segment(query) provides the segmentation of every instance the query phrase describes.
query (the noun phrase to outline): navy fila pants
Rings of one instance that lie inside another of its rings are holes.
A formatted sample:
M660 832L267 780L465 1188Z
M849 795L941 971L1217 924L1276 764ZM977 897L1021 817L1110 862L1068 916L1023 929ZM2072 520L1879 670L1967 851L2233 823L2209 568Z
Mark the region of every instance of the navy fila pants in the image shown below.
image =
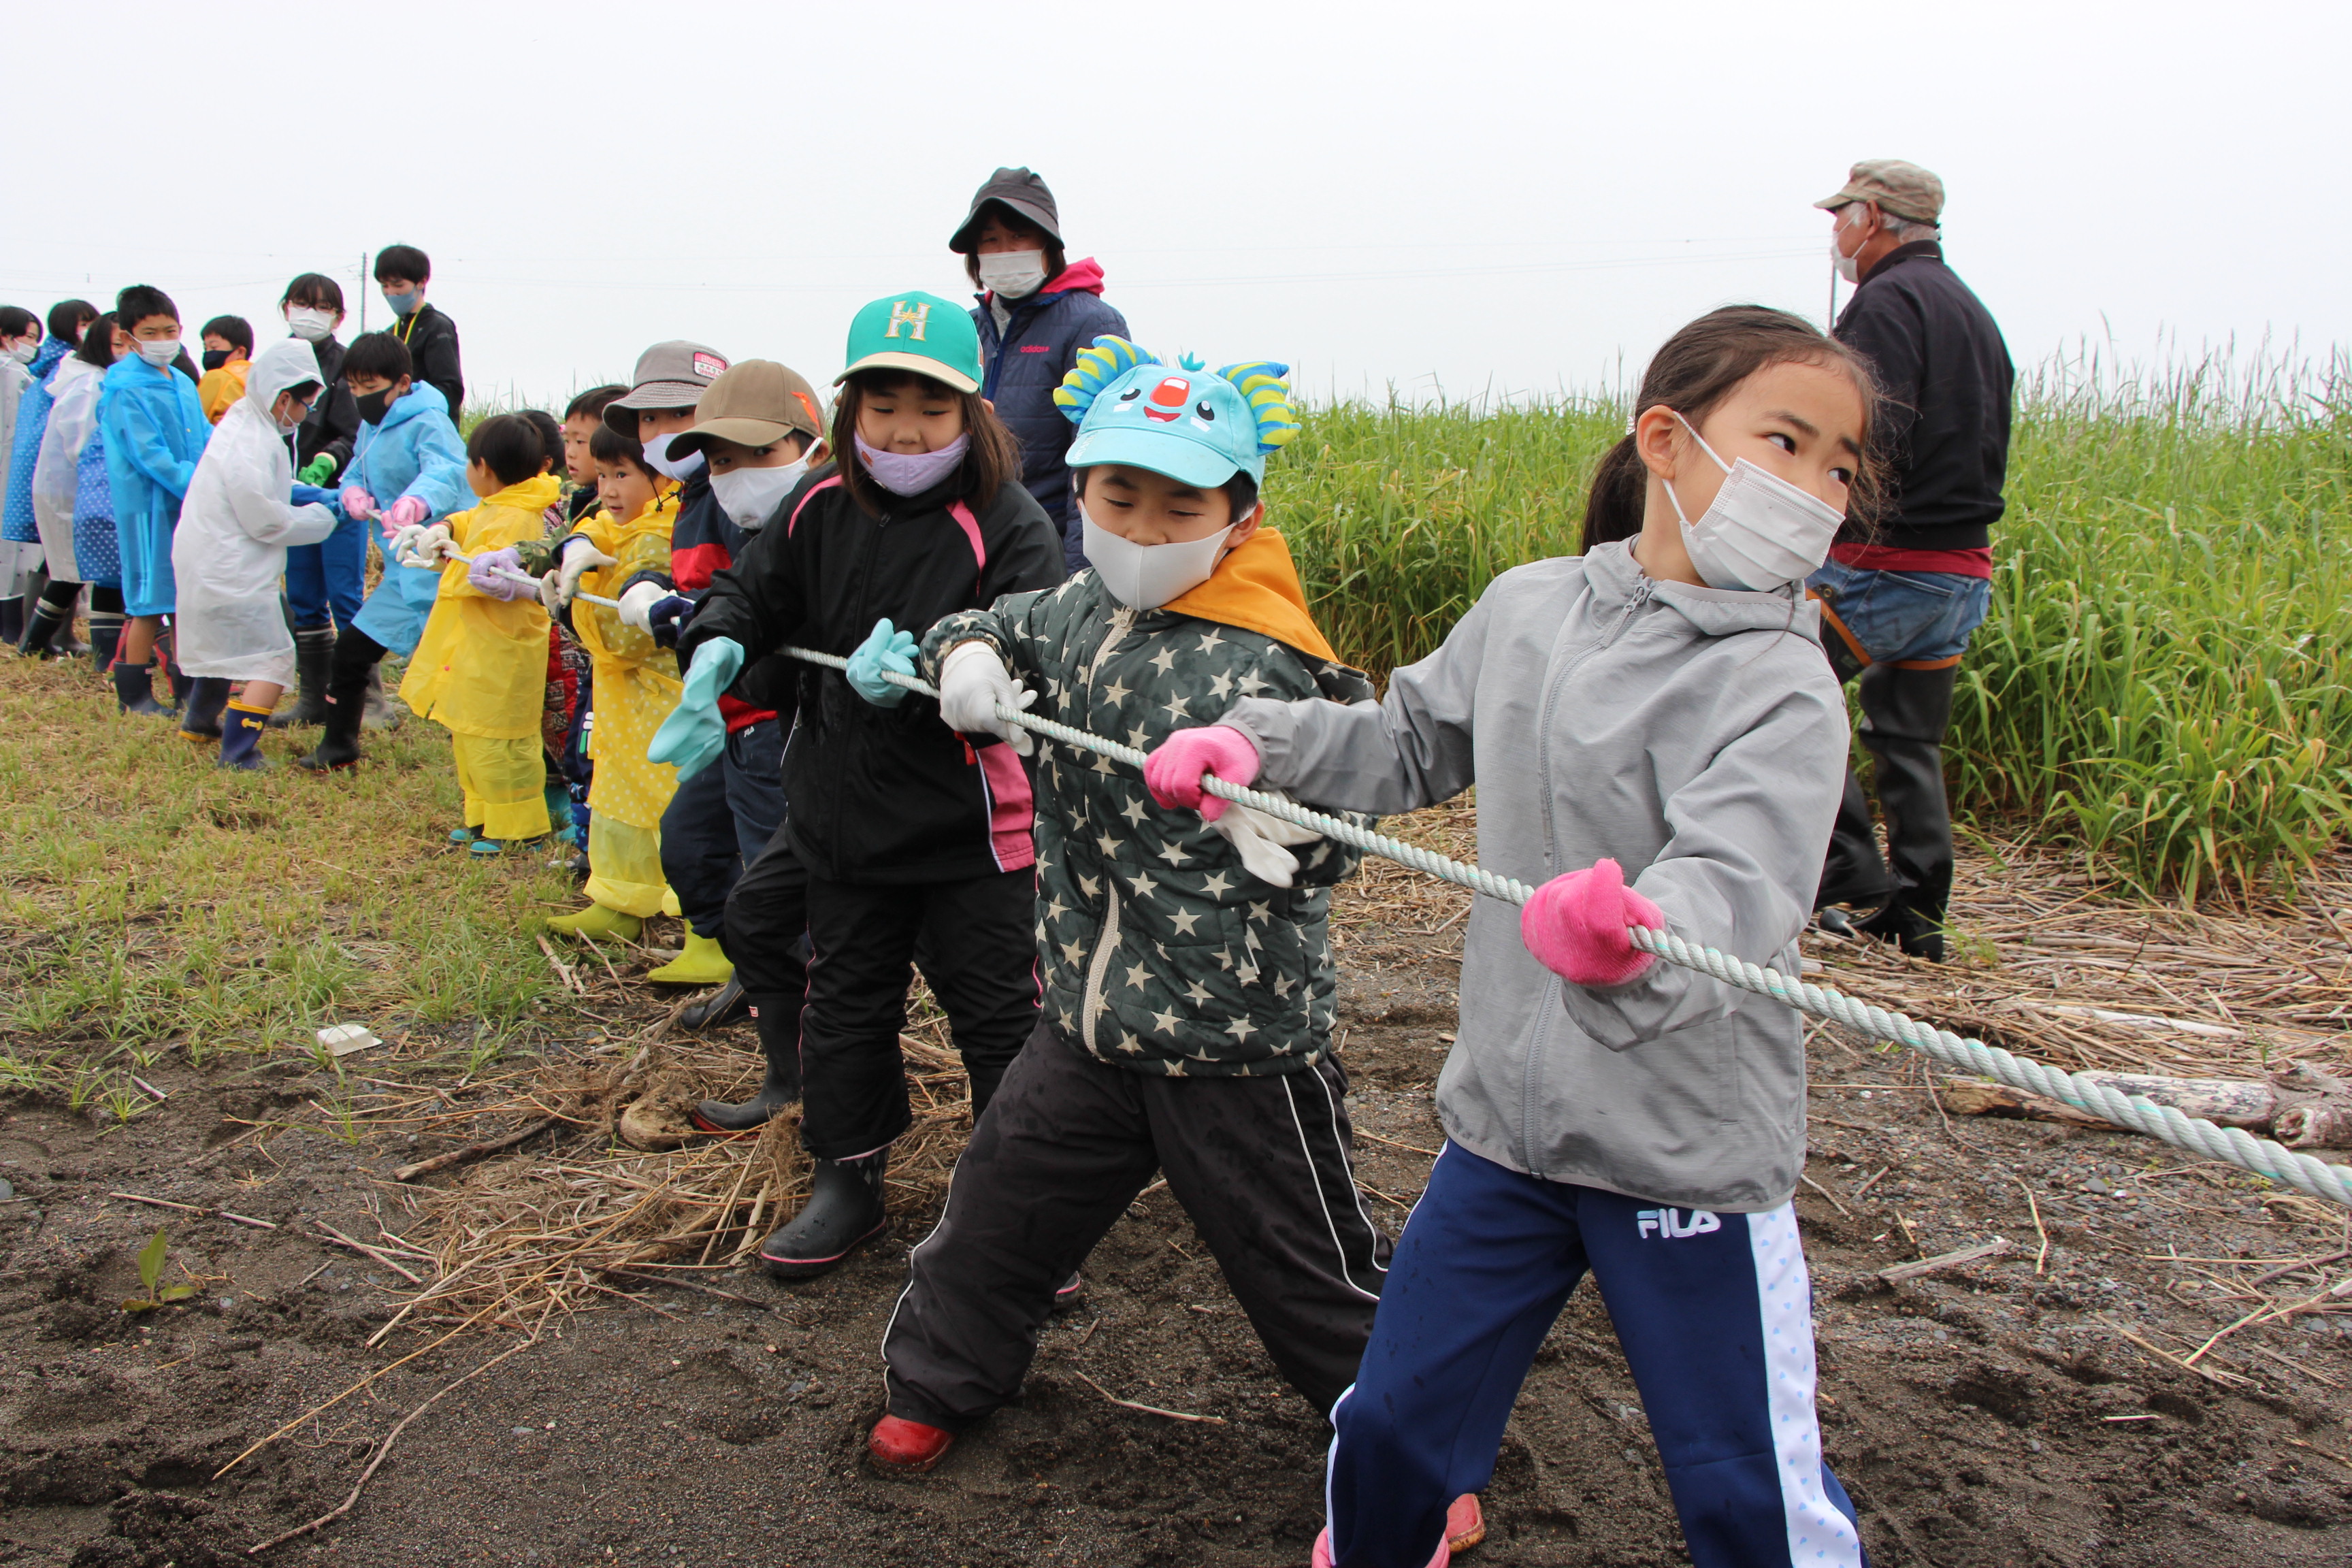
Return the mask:
M1515 1173L1448 1142L1397 1245L1357 1382L1335 1408L1326 1501L1338 1568L1424 1568L1439 1548L1449 1502L1490 1483L1504 1428L1538 1347L1588 1268L1601 1289L1651 1424L1695 1568L1866 1568L1850 1501L1823 1462L1814 1405L1815 1369L1809 1283L1791 1205L1748 1215L1680 1209Z

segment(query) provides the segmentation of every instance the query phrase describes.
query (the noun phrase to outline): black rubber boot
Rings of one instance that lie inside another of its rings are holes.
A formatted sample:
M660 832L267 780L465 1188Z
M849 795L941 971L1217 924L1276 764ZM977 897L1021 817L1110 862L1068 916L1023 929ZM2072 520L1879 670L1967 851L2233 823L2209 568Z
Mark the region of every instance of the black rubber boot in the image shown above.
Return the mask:
M329 711L326 696L331 675L335 632L331 626L296 629L294 634L298 682L296 705L273 714L268 723L271 729L324 724Z
M884 1231L887 1222L882 1194L888 1156L887 1149L853 1160L814 1160L813 1173L813 1194L799 1215L772 1234L761 1246L760 1257L772 1277L787 1281L812 1279L830 1271L860 1246Z
M20 640L24 631L27 600L23 597L11 597L0 600L0 642L12 645Z
M223 735L221 718L229 698L229 681L224 678L196 678L182 711L180 729L182 734L192 741L219 741Z
M800 1017L802 998L769 998L752 1007L766 1064L762 1085L751 1100L738 1104L707 1099L691 1112L695 1125L706 1131L735 1136L760 1129L784 1107L801 1099Z
M120 612L93 612L89 616L90 631L90 655L95 669L103 676L114 663L127 617Z
M679 1026L688 1031L698 1033L738 1021L749 1015L751 1005L739 979L730 979L709 997L684 1009L679 1016Z
M1887 825L1888 858L1895 887L1889 904L1858 928L1867 934L1896 942L1905 953L1939 963L1945 956L1944 925L1953 877L1954 853L1940 744L1948 726L1958 672L1957 666L1922 670L1890 665L1874 667L1863 675L1859 689L1864 715L1858 734L1874 757L1875 790Z
M152 664L134 666L118 662L111 668L120 712L152 717L170 717L173 711L158 701L153 695L152 679L153 668Z
M1884 906L1895 891L1895 882L1882 857L1869 801L1850 765L1833 826L1814 904L1816 910L1843 903L1870 910Z
M383 691L381 663L369 667L363 691L362 722L366 729L388 731L398 727L399 717L392 711Z
M316 773L351 767L362 758L359 739L364 714L365 681L349 672L326 692L324 731L316 749L295 761L298 767Z
M70 605L59 606L45 601L38 601L28 617L17 645L17 651L22 657L47 658L52 654L51 643L70 612Z

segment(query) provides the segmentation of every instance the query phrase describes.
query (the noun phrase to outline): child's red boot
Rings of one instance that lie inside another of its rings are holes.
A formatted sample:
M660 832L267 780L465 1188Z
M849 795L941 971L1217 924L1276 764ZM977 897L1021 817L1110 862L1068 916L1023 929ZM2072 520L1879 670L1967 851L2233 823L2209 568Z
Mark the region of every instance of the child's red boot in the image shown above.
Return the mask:
M913 1475L929 1470L941 1459L954 1442L954 1435L946 1430L886 1414L877 1424L868 1438L868 1458L876 1468L888 1474Z

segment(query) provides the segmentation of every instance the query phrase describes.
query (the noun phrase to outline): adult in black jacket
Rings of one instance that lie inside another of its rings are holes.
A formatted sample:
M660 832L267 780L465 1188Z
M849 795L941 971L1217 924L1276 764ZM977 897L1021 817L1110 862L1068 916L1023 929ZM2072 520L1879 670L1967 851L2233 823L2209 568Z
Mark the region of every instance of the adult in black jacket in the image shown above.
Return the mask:
M769 1089L803 1098L802 1136L815 1163L811 1202L762 1244L761 1258L782 1279L820 1274L884 1227L881 1186L889 1143L911 1123L898 1041L914 960L948 1015L979 1114L1037 1019L1031 789L1024 763L1001 742L975 748L940 723L936 700L901 694L895 706L876 706L833 669L800 665L783 777L791 809L782 832L736 884L726 914L727 949L754 1005L784 1005L773 989L797 972L795 900L803 906L808 951L795 1087L772 1062ZM1042 509L1021 483L1014 441L981 398L977 335L963 312L947 300L911 293L860 311L829 437L840 459L811 472L712 585L677 644L684 668L721 638L736 646L749 672L786 644L851 657L873 640L878 620L918 637L940 616L1063 580L1060 540ZM778 701L737 680L735 696Z
M451 319L425 300L430 276L430 259L419 247L396 244L378 251L373 273L396 319L389 331L409 350L415 380L436 387L446 397L451 422L461 423L464 391L457 331Z
M1887 396L1877 454L1887 470L1889 502L1875 530L1849 523L1811 584L1832 635L1822 640L1842 679L1859 678L1862 742L1873 752L1878 799L1887 819L1887 856L1881 858L1866 797L1850 773L1816 903L1878 906L1860 930L1898 942L1906 952L1939 961L1954 862L1941 749L1966 644L1987 612L1992 563L1990 528L2001 517L2014 371L1995 321L1945 262L1938 237L1944 187L1932 173L1896 159L1856 163L1844 188L1816 205L1834 214L1832 253L1839 273L1859 285L1833 333L1869 359Z
M285 571L287 602L294 621L299 700L269 720L272 728L324 723L328 711L325 697L336 626L351 624L364 598L368 523L347 517L322 542L289 548ZM346 347L335 335L345 315L340 282L321 273L306 273L290 280L280 302L289 332L310 342L323 377L322 389L295 436L296 468L299 481L330 488L349 462L361 423L356 402L341 374Z

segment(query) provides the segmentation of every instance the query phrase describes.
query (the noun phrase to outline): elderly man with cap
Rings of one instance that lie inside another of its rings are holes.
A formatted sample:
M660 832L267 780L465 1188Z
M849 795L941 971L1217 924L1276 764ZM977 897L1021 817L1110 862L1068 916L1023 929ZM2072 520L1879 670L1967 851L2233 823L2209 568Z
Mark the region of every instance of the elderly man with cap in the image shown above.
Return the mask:
M1021 445L1024 482L1062 533L1066 567L1073 573L1085 564L1065 457L1076 430L1052 399L1080 353L1099 336L1129 334L1122 314L1102 300L1103 272L1093 258L1066 262L1055 197L1040 177L1025 167L999 168L974 195L967 217L950 239L950 250L963 256L967 274L981 292L972 314L979 328L984 367L982 393Z
M1963 652L1987 612L1991 569L1990 526L2001 517L2014 372L1998 326L1983 304L1945 263L1939 235L1944 187L1935 174L1898 159L1856 163L1844 187L1814 205L1833 215L1832 263L1857 290L1832 329L1835 336L1870 359L1886 397L1876 454L1885 468L1887 503L1874 528L1850 522L1811 584L1831 633L1822 642L1842 679L1859 678L1862 742L1873 754L1875 788L1887 822L1887 854L1882 858L1861 784L1850 773L1816 901L1827 929L1855 930L1832 905L1874 907L1857 929L1927 959L1940 961L1954 858L1941 752Z

